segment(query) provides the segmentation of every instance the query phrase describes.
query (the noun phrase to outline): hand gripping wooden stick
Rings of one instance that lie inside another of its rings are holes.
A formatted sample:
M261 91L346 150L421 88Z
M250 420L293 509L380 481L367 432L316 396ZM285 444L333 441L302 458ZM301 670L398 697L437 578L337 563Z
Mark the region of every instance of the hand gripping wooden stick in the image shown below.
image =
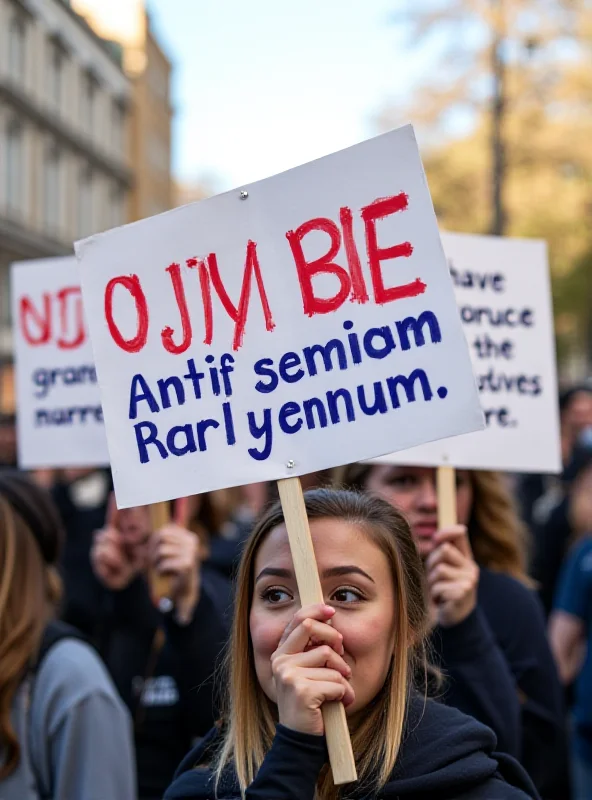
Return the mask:
M302 605L323 603L324 600L308 523L300 479L295 477L278 480L278 488L288 535L298 588ZM341 702L333 702L322 705L323 719L327 744L334 783L338 785L352 782L358 780L350 736L344 707Z

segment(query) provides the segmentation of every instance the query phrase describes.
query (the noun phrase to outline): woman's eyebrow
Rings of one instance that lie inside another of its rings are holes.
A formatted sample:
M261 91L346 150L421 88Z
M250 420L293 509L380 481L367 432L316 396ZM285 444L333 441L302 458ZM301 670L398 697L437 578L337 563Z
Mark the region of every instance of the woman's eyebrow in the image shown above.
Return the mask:
M343 565L329 568L323 571L322 578L340 577L352 574L356 574L361 575L373 583L376 583L370 575L360 568L354 565ZM265 577L269 576L286 579L294 580L294 574L290 569L271 567L265 567L256 578L255 583Z
M269 567L265 567L259 574L256 578L255 583L264 577L270 576L287 579L294 579L294 573L290 570L281 568Z
M345 565L343 566L338 566L327 569L323 571L322 577L325 578L345 576L351 574L357 574L361 575L373 583L375 583L371 576L359 567L352 565Z

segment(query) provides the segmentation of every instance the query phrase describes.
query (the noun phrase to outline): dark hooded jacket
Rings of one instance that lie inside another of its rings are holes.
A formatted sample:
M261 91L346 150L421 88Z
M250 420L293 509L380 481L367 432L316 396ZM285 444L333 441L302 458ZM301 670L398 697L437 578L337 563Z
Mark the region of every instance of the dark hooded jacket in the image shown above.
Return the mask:
M344 789L342 797L358 800L381 798L385 800L522 800L538 797L533 785L524 771L512 757L495 753L496 739L491 730L455 709L416 696L411 700L404 736L396 766L388 783L376 794L367 788L354 785ZM278 725L273 743L254 781L246 792L246 800L313 800L319 772L327 761L327 752L324 737L306 735ZM174 781L165 794L165 800L238 800L241 795L233 767L226 769L216 791L215 780L211 769L197 766L211 761L220 733L214 729L184 760L178 770Z

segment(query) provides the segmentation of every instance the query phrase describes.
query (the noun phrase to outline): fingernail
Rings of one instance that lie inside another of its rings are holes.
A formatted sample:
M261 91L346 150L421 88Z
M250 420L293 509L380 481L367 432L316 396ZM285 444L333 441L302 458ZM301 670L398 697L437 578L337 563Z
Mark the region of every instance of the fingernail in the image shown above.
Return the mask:
M335 609L333 607L326 605L324 605L323 608L324 612L331 615L335 613Z

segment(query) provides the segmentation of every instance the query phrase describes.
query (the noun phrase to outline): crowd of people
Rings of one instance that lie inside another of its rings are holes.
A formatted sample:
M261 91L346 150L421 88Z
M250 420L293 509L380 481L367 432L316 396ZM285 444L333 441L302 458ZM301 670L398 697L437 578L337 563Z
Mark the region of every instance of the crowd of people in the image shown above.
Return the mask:
M300 607L282 510L275 485L259 484L192 497L170 504L169 523L155 528L148 508L116 510L109 470L16 471L10 447L0 454L7 466L0 472L0 797L4 800L114 800L265 799L402 798L587 800L592 797L592 655L587 646L592 634L592 384L566 390L560 401L563 472L557 476L510 476L490 472L456 470L457 525L439 530L435 469L358 463L302 479L325 605ZM322 704L338 700L346 706L359 781L342 789L333 784L323 732ZM167 604L155 602L155 576L167 576Z

